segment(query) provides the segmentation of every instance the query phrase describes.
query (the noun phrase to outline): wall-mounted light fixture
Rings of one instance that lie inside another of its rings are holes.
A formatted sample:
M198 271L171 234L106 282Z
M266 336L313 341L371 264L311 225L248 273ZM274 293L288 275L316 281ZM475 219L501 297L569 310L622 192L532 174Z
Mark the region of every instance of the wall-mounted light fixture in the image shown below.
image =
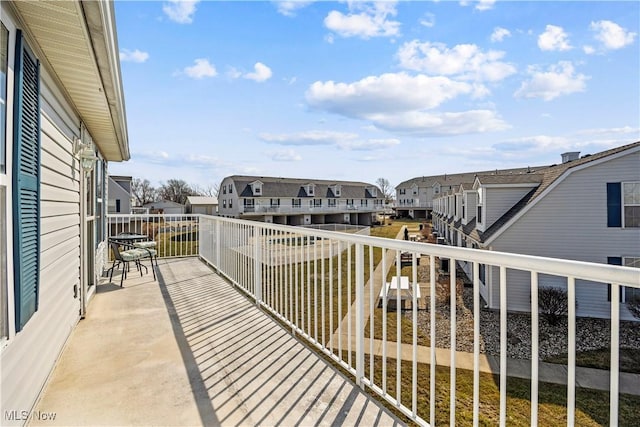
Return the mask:
M95 148L92 142L83 143L80 138L76 138L74 142L74 154L79 157L80 164L82 168L85 172L90 172L94 168L96 160L98 159L95 153Z

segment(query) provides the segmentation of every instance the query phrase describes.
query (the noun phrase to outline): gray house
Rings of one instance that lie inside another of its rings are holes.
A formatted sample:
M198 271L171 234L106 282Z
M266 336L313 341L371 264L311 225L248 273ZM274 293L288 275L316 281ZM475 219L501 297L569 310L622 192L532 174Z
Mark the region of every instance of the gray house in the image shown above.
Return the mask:
M132 195L131 188L132 176L114 176L112 175L108 177L108 213L127 214L132 213Z
M194 214L215 215L217 214L218 205L218 201L216 197L194 196L188 196L185 206L186 213Z
M0 335L0 411L3 425L22 425L50 374L71 332L84 313L106 260L107 162L129 160L129 149L113 7L112 2L100 1L24 2L1 1L0 6L0 126Z
M375 185L359 182L248 176L235 175L224 178L220 187L218 212L222 216L255 220L289 225L335 224L370 225L377 220L377 213L384 211L384 195Z
M579 157L574 153L565 153L562 163L534 173L506 175L478 175L471 189L464 185L450 195L442 196L435 200L434 228L452 245L592 262L640 267L640 141L592 155ZM577 315L607 318L610 314L610 296L607 286L576 281ZM530 279L528 273L508 270L507 277L509 310L526 311L530 310ZM481 294L491 309L499 306L499 273L496 267L481 267ZM557 278L541 275L539 281L541 285L564 287L566 282ZM636 291L626 287L621 296L623 303L632 298ZM452 198L466 201L465 210L457 210ZM620 317L629 320L633 317L623 304Z

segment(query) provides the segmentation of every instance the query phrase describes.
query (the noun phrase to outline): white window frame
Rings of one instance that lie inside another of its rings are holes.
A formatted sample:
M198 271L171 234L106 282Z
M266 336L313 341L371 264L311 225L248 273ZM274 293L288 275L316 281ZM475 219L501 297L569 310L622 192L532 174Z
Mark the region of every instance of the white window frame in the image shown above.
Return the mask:
M628 206L639 206L640 208L640 203L635 203L625 204L625 185L630 184L636 184L640 186L640 181L629 181L627 182L622 182L621 185L621 216L622 216L621 220L622 228L638 228L640 227L631 226L627 227L625 223L626 216L625 213L625 208Z

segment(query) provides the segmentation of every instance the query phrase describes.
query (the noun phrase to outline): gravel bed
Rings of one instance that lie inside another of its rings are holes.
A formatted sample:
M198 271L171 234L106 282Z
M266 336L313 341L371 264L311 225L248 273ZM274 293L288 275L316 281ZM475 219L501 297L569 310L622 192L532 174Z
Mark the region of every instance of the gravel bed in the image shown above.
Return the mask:
M521 313L507 313L508 337L507 353L509 358L530 359L531 351L531 314ZM576 348L578 352L610 347L610 328L608 319L582 318L576 319ZM456 347L458 351L473 352L473 288L464 286L462 298L458 297L458 305L456 311ZM557 326L551 326L541 318L539 330L539 357L543 360L550 357L567 353L567 322L565 318ZM482 309L480 313L480 352L498 356L500 351L500 316L498 311ZM440 348L450 348L450 309L448 304L440 304L436 314L436 346ZM640 322L620 321L620 346L640 350ZM428 335L430 331L430 312L421 309L418 313L418 326ZM403 314L411 319L412 314L409 310Z

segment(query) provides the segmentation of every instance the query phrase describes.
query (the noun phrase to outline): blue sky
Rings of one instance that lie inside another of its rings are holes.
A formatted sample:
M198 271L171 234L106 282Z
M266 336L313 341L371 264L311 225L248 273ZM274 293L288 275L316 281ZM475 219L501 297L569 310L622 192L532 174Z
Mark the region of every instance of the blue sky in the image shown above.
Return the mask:
M116 1L115 8L132 159L126 163L111 163L109 173L149 179L155 185L174 177L204 188L220 182L226 175L243 174L373 182L383 176L394 185L416 176L559 163L562 151L593 153L640 139L640 93L639 2L511 2L481 1L320 2Z

